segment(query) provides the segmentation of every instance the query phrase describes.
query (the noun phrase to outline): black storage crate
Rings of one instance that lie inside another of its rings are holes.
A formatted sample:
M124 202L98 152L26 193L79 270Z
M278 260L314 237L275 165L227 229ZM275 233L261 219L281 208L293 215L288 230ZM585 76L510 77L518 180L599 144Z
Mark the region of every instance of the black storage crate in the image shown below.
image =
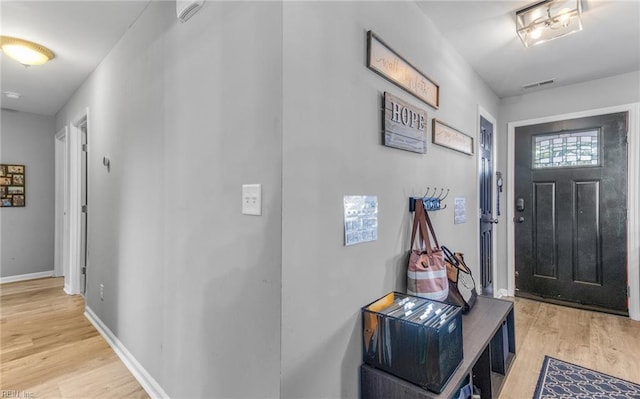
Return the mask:
M462 361L463 355L461 308L457 306L396 292L393 292L362 308L363 328L363 362L397 376L429 390L440 393L453 373Z

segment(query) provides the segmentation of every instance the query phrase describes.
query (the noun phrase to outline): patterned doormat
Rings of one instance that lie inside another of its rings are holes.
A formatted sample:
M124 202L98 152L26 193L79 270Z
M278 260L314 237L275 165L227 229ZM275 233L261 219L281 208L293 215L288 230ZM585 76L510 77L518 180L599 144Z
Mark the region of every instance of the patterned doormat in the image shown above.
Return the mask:
M533 399L636 399L640 399L640 385L618 378L546 356L540 373Z

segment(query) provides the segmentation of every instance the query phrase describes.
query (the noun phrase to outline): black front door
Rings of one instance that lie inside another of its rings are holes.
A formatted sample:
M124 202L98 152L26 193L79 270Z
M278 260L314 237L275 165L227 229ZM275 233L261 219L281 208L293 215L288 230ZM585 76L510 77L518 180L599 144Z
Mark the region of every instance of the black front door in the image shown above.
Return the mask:
M521 127L515 129L515 224L516 295L531 295L603 308L620 313L627 313L627 213L627 113L617 113Z

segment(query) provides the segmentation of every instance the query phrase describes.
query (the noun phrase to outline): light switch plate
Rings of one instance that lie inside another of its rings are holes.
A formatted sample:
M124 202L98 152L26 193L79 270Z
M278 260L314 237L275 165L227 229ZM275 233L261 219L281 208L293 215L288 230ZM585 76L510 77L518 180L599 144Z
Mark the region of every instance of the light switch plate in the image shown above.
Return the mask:
M248 215L252 215L261 216L261 184L244 184L242 187L242 214Z

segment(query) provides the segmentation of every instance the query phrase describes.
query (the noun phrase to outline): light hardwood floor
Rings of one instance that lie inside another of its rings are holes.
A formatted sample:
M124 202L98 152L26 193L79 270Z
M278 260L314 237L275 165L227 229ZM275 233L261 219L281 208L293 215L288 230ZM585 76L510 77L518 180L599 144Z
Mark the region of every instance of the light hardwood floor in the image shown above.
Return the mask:
M66 295L62 290L62 278L49 278L0 285L0 390L23 393L21 397L43 398L144 398L148 396L104 340L83 315L84 307L83 297ZM640 323L627 318L570 308L517 298L515 304L517 355L499 399L523 399L532 397L544 356L548 355L635 382L640 384Z
M515 399L532 398L544 357L546 355L640 384L640 323L624 317L554 305L520 298L515 298L516 348L518 352L499 399Z
M84 299L80 296L68 296L62 290L63 278L48 278L0 285L0 397L41 398L149 398L146 393L102 337L84 316Z

